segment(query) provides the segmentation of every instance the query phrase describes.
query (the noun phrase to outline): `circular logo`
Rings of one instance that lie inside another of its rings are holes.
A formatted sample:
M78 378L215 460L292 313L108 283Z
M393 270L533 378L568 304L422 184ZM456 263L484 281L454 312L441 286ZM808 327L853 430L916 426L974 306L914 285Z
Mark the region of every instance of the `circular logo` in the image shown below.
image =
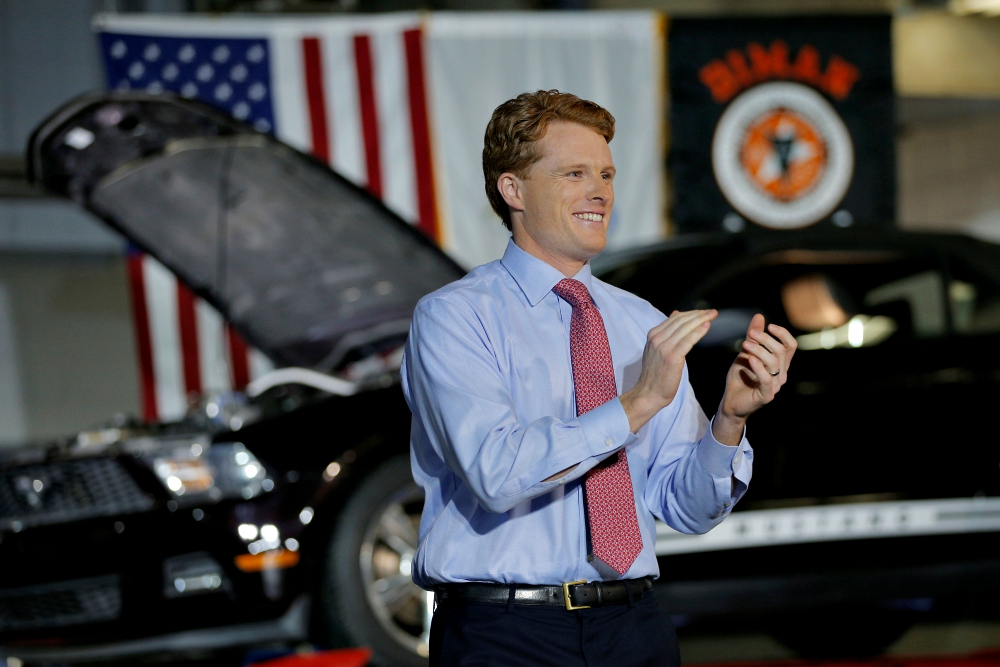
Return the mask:
M713 138L712 158L715 177L724 196L739 213L758 224L775 229L790 229L808 226L828 216L842 200L850 186L854 163L853 145L848 130L834 109L819 93L804 85L787 82L771 82L749 89L734 100L721 116Z

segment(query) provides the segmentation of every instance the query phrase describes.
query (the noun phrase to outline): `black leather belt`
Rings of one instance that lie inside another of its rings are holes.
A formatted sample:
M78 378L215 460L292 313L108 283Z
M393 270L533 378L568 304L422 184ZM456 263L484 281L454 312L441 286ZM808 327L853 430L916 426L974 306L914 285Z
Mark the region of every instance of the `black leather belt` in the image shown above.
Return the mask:
M651 577L605 582L596 581L588 584L584 581L568 582L558 586L514 585L514 605L553 606L563 606L568 610L573 610L608 605L628 603L630 590L633 601L638 601L651 591L653 586ZM435 587L436 602L448 601L478 602L509 605L511 586L504 584L482 583L467 583L463 584L448 584Z

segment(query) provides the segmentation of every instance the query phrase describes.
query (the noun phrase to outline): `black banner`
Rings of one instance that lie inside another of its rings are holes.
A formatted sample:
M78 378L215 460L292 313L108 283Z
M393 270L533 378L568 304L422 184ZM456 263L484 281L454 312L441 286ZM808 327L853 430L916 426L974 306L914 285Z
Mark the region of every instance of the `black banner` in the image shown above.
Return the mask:
M672 220L681 233L725 229L732 232L755 228L792 229L819 223L841 226L893 226L895 218L894 106L890 16L820 16L781 18L673 19L668 36L669 58L671 148L668 164L672 188Z

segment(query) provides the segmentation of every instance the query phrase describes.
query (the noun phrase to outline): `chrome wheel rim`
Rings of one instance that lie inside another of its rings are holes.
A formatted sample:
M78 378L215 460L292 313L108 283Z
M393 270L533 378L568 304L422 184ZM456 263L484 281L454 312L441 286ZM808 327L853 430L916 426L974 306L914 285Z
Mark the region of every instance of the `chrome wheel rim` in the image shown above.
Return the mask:
M409 484L390 495L372 518L364 534L359 555L362 581L368 603L378 621L387 634L408 651L427 658L430 621L433 609L433 594L424 591L412 582L412 560L417 548L420 513L423 503L423 492L414 484Z

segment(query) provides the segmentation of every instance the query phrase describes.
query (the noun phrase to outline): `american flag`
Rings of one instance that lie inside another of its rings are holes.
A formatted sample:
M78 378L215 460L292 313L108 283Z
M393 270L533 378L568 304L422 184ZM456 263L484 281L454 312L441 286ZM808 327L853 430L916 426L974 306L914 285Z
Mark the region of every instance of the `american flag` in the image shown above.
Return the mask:
M260 132L272 132L275 126L270 86L268 43L263 39L237 39L185 38L165 36L150 36L104 32L99 35L105 59L109 87L118 90L137 89L156 94L165 91L173 91L187 98L198 99L227 111L235 118L251 124Z
M207 20L203 19L103 15L95 19L110 88L167 91L206 102L330 164L335 170L368 190L435 240L439 239L423 59L423 35L418 15L394 15L383 17ZM250 348L213 308L199 298L153 258L131 250L128 260L145 418L169 420L183 416L191 397L209 391L240 389L273 366L263 354Z

